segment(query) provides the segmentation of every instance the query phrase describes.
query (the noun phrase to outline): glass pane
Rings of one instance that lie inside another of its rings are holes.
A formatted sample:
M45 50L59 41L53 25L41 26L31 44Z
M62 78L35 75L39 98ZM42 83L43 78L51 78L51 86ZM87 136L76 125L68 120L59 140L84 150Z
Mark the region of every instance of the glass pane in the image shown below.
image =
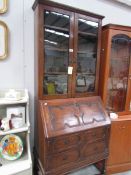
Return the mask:
M77 73L76 88L76 92L80 93L87 92L94 92L95 90L95 84L96 68L97 50L97 43L98 37L97 39L98 27L98 23L93 22L81 19L79 19L78 24L78 43L77 62Z
M79 19L78 21L78 25L79 31L88 33L88 32L92 34L97 34L98 32L98 23L92 21L88 21L84 19Z
M129 68L130 60L129 41L129 37L125 35L117 35L112 38L111 57L110 68L110 72L108 81L108 85L107 104L107 109L111 111L119 112L124 111L125 107L126 98L128 81Z
M49 11L45 11L44 18L45 16L44 35L45 57L44 64L44 94L52 95L61 94L67 94L68 90L67 88L68 84L68 79L67 72L69 61L69 29L70 21L69 16L62 14L54 12Z
M56 74L48 75L50 74L45 74L44 81L44 93L49 95L62 94L66 94L67 92L67 75L62 75L58 74L54 75Z
M46 10L44 14L45 21L45 25L50 26L55 26L59 28L63 28L64 30L64 28L69 30L70 25L69 24L69 16L67 15L52 11L48 11Z

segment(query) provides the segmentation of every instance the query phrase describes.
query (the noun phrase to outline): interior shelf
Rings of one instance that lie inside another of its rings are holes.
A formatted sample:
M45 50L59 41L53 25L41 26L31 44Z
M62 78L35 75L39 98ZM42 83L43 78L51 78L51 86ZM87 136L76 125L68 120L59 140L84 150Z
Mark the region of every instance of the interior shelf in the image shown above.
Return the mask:
M97 37L97 34L86 32L79 31L78 33L82 35L89 36Z
M95 74L93 73L83 72L79 73L81 72L77 73L77 75L90 75L95 76Z
M65 32L69 32L69 29L60 27L47 25L44 25L45 28L48 28L56 30L60 30Z
M45 51L47 48L47 50L56 51L65 52L69 52L69 50L68 49L60 48L47 47L45 47Z
M69 73L65 72L45 72L45 74L54 75L67 75Z
M91 52L87 50L80 50L76 53L83 54L96 54L96 52Z

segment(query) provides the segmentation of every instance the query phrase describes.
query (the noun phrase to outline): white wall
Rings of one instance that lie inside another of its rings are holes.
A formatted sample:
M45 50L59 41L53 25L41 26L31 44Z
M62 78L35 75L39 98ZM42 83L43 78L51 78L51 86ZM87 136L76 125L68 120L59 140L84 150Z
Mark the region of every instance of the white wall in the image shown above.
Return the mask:
M0 61L0 89L7 88L28 88L30 93L30 117L32 128L31 127L32 142L33 144L33 138L34 116L34 105L33 101L34 97L34 15L32 9L32 5L34 0L9 0L9 12L3 15L0 15L0 19L6 22L9 28L9 58L4 61ZM80 0L53 0L58 2L85 10L105 16L104 21L103 19L103 24L110 23L114 23L124 25L131 25L131 9L118 3L113 3L112 0Z
M125 6L122 4L113 0L52 0L55 2L61 3L78 8L95 13L105 16L104 20L103 21L103 25L109 23L113 23L118 24L131 26L131 7Z
M30 111L31 131L31 141L33 144L33 138L34 116L34 105L33 101L34 93L34 14L32 9L32 5L34 1L35 0L9 0L9 8L8 12L2 15L0 15L0 20L4 21L8 25L9 31L9 54L8 58L3 61L0 61L0 89L7 88L25 88L29 89L30 97Z

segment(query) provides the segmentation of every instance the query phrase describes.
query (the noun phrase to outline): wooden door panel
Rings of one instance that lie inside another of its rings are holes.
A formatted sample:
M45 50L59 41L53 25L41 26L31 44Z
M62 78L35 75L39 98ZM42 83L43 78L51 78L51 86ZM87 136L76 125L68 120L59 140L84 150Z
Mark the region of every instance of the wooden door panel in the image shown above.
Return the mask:
M131 162L131 121L119 121L115 122L116 121L112 122L111 131L110 141L109 148L109 156L108 163L106 164L110 165L108 166L113 165L125 163Z

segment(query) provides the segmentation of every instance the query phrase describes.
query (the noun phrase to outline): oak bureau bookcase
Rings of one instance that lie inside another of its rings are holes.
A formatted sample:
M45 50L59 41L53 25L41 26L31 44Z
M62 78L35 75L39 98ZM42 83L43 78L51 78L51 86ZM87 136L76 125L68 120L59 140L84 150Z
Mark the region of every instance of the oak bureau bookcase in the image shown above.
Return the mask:
M35 156L43 174L54 175L62 175L96 162L107 159L108 153L108 142L110 126L110 120L102 104L100 97L98 97L99 79L100 54L101 40L101 24L103 17L89 12L79 10L68 6L65 6L49 1L40 0L35 2L33 7L35 15L35 64L36 106L38 106L36 120L36 139L35 146L38 157Z

